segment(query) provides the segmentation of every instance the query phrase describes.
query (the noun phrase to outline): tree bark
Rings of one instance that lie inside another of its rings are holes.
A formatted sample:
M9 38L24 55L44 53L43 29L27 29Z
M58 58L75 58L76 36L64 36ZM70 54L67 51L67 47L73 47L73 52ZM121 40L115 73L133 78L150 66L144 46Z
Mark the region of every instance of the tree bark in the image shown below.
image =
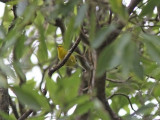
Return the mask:
M122 120L118 115L114 113L114 112L109 105L109 104L106 98L105 89L106 74L103 74L103 75L95 79L95 84L96 94L97 98L101 101L104 107L109 114L112 120Z
M9 100L8 89L2 88L0 88L0 110L8 114L9 112ZM4 120L1 116L0 119L0 120Z

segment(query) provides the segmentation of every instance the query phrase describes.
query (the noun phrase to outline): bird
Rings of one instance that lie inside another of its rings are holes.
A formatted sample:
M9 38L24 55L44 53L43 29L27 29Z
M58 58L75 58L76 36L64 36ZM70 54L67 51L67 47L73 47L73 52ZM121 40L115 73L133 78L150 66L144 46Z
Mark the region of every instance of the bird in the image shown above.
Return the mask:
M81 68L82 68L82 69L85 73L86 70L83 66L78 63L75 56L73 55L71 55L65 64L65 66L69 67L73 67L71 68L76 67L77 67L77 66ZM61 62L62 61L68 52L69 51L65 49L62 44L59 44L57 48L58 54L58 58Z
M59 44L57 48L58 54L58 58L61 62L62 61L68 52L63 46L62 44ZM65 64L66 66L71 67L75 66L76 64L76 59L74 55L71 55Z

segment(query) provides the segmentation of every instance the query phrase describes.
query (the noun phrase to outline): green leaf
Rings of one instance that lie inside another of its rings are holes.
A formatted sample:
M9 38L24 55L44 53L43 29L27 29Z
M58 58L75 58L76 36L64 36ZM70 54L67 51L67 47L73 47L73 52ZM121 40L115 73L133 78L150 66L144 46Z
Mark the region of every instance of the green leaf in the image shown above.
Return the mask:
M104 108L104 107L100 101L96 99L95 99L93 103L94 103L94 108L96 112L95 111L96 116L97 116L103 120L111 120L109 116L109 115Z
M2 111L0 111L0 117L1 117L5 120L16 120L16 119L13 114L11 115L9 115Z
M81 95L83 96L78 96L74 98L74 99L70 101L69 105L64 109L67 110L68 110L72 107L77 104L82 104L88 101L89 101L90 97L87 95Z
M34 91L28 88L28 90L24 89L23 87L21 88L17 86L17 87L12 88L15 93L22 104L23 103L25 105L26 105L30 108L34 109L35 110L40 110L41 109L41 105L38 103L36 98L35 97L35 92L32 92Z
M100 76L104 74L106 70L106 69L109 65L109 63L112 59L112 56L114 52L112 51L114 51L113 46L113 44L112 44L108 46L100 53L97 63L97 68L96 72L97 76Z
M22 0L18 2L17 6L16 13L18 16L22 16L25 10L28 5L28 0Z
M13 78L15 78L16 77L13 70L12 70L10 65L6 65L2 59L0 59L0 67L1 73L2 73L7 76Z
M159 64L158 64L155 62L151 60L143 58L142 61L144 69L144 73L148 75L149 76L151 76L156 79L160 79L160 71Z
M4 39L6 35L6 33L3 27L4 26L0 26L0 39Z
M139 120L139 118L135 116L131 116L133 117L123 117L127 120L127 119L132 120Z
M4 40L5 44L4 45L1 49L0 56L3 56L5 54L7 53L5 52L12 48L17 41L18 37L22 34L18 33L20 32L16 30L12 30L10 31L9 32L5 38Z
M143 16L152 14L155 7L160 4L160 2L157 0L149 0L146 5L142 8L142 12L140 13L140 17L144 17Z
M7 77L2 74L0 74L0 87L1 87L7 88L7 86L8 88Z
M39 15L37 19L36 17L37 23L36 21L36 25L38 28L40 37L39 38L39 42L38 51L37 56L38 54L38 58L40 62L44 62L48 60L48 54L46 42L45 39L46 41L45 35L45 31L44 33L45 28L43 26L44 17L39 13Z
M24 17L22 24L26 24L30 22L34 19L35 19L35 15L38 8L37 9L37 5L36 2L31 2L33 3L28 6L27 7L25 10L23 15Z
M20 87L19 86L15 86L11 88L13 91L17 96L21 103L28 106L30 108L34 110L49 110L50 108L50 107L46 98L42 95L38 93L38 91L33 88L32 88L30 84L25 84Z
M118 65L120 64L122 68L122 72L124 76L126 76L130 73L128 72L134 72L139 78L143 79L144 74L143 72L143 68L141 64L140 63L140 57L138 51L138 49L135 42L131 40L131 36L132 37L130 33L126 33L122 35L118 40L117 44L115 46L115 53L110 64L109 68L112 68L116 66L114 65Z
M43 25L45 20L43 14L42 13L38 11L36 14L37 14L36 19L35 17L34 23L36 24L38 28L42 28Z
M11 64L13 64L15 72L16 72L16 75L17 73L21 80L22 79L25 83L26 78L25 74L24 74L22 69L22 65L19 61L15 61Z
M144 70L144 71L147 75L152 76L154 70L157 69L158 66L154 61L146 59L147 58L142 57L141 60L143 64Z
M90 101L88 101L82 104L79 104L76 108L73 115L78 116L76 115L81 115L87 113L92 107L93 109L93 103Z
M160 96L160 92L158 91L160 91L160 87L159 84L156 86L155 86L153 91L154 95L154 96L158 98Z
M47 89L49 92L50 98L51 96L52 101L57 103L57 102L60 103L58 101L56 102L56 94L58 87L56 83L57 82L54 82L51 78L47 77L46 78L46 85Z
M155 36L146 34L142 34L142 38L143 38L145 43L147 47L147 51L151 57L151 59L152 57L154 61L155 60L159 65L160 63L160 47L159 49L160 41L160 37L159 36Z
M58 99L65 103L67 103L74 99L78 94L79 87L80 83L80 76L79 78L80 71L77 70L73 75L72 73L72 76L68 78L64 78L57 81L57 85L60 87L57 89L57 93L59 93L58 97L60 98ZM61 100L64 99L63 101Z
M125 49L131 49L128 46L130 42L131 36L131 34L127 33L125 34L124 34L119 38L115 44L110 44L112 45L108 46L103 50L98 59L97 74L98 76L103 74L104 73L106 69L111 69L115 67L121 63L124 64L124 71L127 71L129 63L132 58L129 57L133 54L131 53L127 53L130 52ZM126 54L129 54L129 56L126 56ZM131 47L132 49L132 46ZM125 63L126 62L128 63Z
M111 62L110 63L109 69L110 68L112 68L116 66L122 62L124 61L122 60L126 60L125 63L127 61L126 58L127 57L129 57L125 55L127 51L126 49L130 47L128 47L129 43L130 45L131 35L130 33L126 33L122 35L117 41L118 41L117 44L116 43L114 50L115 48L115 53L113 57ZM129 54L131 54L130 52Z
M57 82L55 82L52 80L48 78L47 77L46 85L47 83L47 88L49 91L50 96L52 99L54 103L59 104L62 108L65 105L69 104L72 101L78 96L78 92L80 83L80 79L79 77L80 71L77 70L71 77L67 77L59 79L57 79Z
M12 0L14 1L9 1L4 4L8 5L17 5L19 1L20 0Z
M11 7L8 7L6 4L5 9L2 20L3 21L2 24L5 29L5 31L8 31L8 29L10 25L10 24L13 20L14 19L11 9L10 11Z
M123 50L125 50L123 55L122 62L122 71L123 75L127 77L129 73L130 72L137 69L136 68L134 65L138 65L136 66L140 65L140 64L139 60L136 60L139 62L135 62L137 61L135 60L139 58L136 58L136 55L135 55L137 51L136 50L136 46L134 42L132 40L127 46L126 44L126 48ZM134 64L135 63L137 64ZM136 69L133 69L134 68Z
M64 16L68 15L70 12L74 10L74 7L77 3L78 5L79 0L71 0L65 4L64 3L60 4L58 11Z
M137 115L141 114L145 115L143 116L150 114L153 109L154 109L155 105L151 103L146 105L145 105L140 108L134 113L131 115L125 117L125 120L134 120L132 118L134 114L139 114Z
M157 62L158 62L159 65L160 63L160 52L159 48L155 47L156 46L149 42L145 45L147 46L147 50L149 54L151 57L152 58Z
M109 2L111 6L111 8L113 11L114 12L118 14L124 22L127 22L128 18L128 16L129 16L127 11L123 5L122 2L122 0L109 0Z
M144 69L141 63L142 63L140 60L140 55L138 54L138 50L134 50L136 51L135 54L133 61L133 71L142 81L144 78Z
M44 62L48 60L48 54L46 45L45 40L40 38L39 40L40 40L39 46L38 47L38 51L37 56L38 54L38 59L40 62Z
M160 36L150 35L152 34L146 34L142 33L141 36L143 38L144 42L151 42L153 45L158 46L160 45Z
M48 36L50 36L56 32L56 27L50 24L49 24L46 31L45 30L45 35Z
M102 75L106 70L114 69L113 68L119 65L121 65L122 73L125 76L123 77L127 77L129 73L129 72L133 72L139 77L142 79L143 79L143 68L140 64L140 58L138 53L138 49L135 42L131 40L131 34L127 32L127 33L122 34L112 45L108 46L103 50L98 59L97 74L98 76Z
M17 59L20 59L24 54L25 47L24 43L26 40L26 39L25 35L21 35L18 39L15 45L15 50L14 54L15 54Z
M96 24L96 17L95 13L93 9L91 9L90 12L90 16L89 23L90 21L89 34L89 40L91 41L95 38Z
M76 30L74 29L75 19L73 16L71 19L70 17L70 20L66 28L67 28L64 36L64 46L67 50L69 48L72 42L73 38L74 35Z
M43 120L47 119L43 116L38 116L36 117L31 117L26 120Z
M88 8L87 4L83 4L80 8L78 12L78 14L75 21L75 25L73 26L78 27L82 24L83 21Z
M157 68L153 70L151 74L155 79L159 80L160 78L160 70L159 65Z
M107 38L114 29L115 31L116 26L115 28L115 25L111 25L107 27L105 27L99 30L92 42L91 45L93 48L97 48L106 40L106 36Z

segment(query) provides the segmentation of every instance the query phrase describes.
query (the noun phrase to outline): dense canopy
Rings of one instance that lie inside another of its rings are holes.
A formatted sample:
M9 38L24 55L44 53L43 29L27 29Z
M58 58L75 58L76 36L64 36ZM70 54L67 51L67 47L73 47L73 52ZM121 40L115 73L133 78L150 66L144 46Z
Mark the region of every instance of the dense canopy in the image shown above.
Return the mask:
M4 14L0 19L0 97L0 116L5 120L22 120L26 119L31 120L109 120L137 120L141 119L145 120L160 119L160 45L160 0L0 0L1 2L5 3L5 9ZM57 44L62 44L64 49L68 50L64 59L58 60ZM70 57L76 56L77 64L71 67L65 64ZM9 94L7 96L7 90Z

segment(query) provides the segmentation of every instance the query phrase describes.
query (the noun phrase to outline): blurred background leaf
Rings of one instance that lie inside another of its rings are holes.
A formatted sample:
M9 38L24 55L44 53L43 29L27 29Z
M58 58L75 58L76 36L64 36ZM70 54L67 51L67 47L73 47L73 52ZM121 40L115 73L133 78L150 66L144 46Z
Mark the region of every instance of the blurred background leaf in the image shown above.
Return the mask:
M36 110L27 119L33 120L40 119L75 119L84 115L88 115L88 119L98 120L100 119L111 120L109 113L105 110L103 105L100 101L96 99L96 90L92 88L92 85L97 78L106 74L105 87L106 98L116 93L122 93L129 97L134 107L138 111L134 112L131 108L128 99L121 95L108 99L109 104L112 110L123 119L138 119L138 114L143 119L155 119L159 115L159 111L155 105L150 103L159 103L159 97L160 61L159 14L156 9L160 2L157 0L143 0L137 5L132 13L128 16L129 1L125 0L93 1L65 0L57 0L53 1L45 0L41 0L37 1L33 0L14 0L6 3L4 15L0 19L0 87L9 88L9 94L19 116L31 109ZM57 56L57 41L63 42L64 48L69 49L73 43L78 37L82 40L76 49L78 61L84 65L88 65L87 71L81 71L79 67L71 68L64 66L53 74L51 79L48 76L48 71L59 63ZM9 109L9 116L0 112L0 116L2 116L6 119L15 119L12 106L10 104ZM57 25L57 20L60 20L61 26ZM41 94L47 90L46 95ZM16 10L12 7L17 5ZM116 39L111 39L107 40L112 37ZM109 41L113 41L110 45Z
M50 107L47 100L44 96L39 94L37 90L35 90L30 84L27 84L23 85L21 87L17 86L15 86L11 88L15 93L22 104L23 103L25 105L26 105L30 108L34 110L49 110L50 108Z

